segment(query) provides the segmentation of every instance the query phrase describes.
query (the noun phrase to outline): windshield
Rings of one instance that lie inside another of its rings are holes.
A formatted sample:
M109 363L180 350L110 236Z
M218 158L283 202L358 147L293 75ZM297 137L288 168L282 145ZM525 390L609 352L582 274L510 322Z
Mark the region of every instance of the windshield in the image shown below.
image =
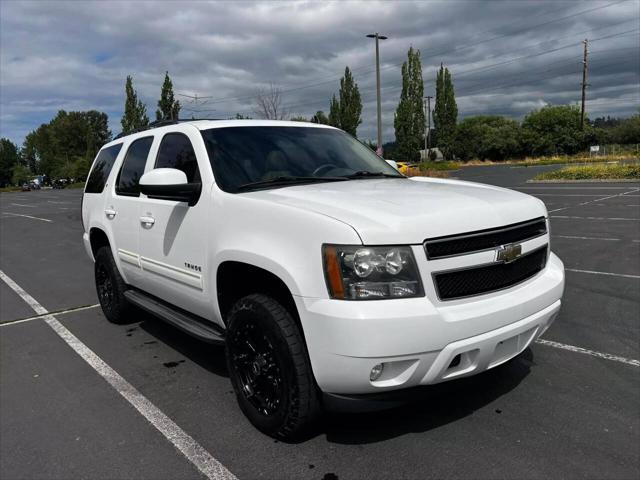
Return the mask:
M264 126L248 127L209 128L202 133L217 183L224 191L233 193L246 190L256 184L254 188L272 188L278 186L354 178L362 179L388 176L403 177L397 171L367 147L349 135L339 130L325 128Z

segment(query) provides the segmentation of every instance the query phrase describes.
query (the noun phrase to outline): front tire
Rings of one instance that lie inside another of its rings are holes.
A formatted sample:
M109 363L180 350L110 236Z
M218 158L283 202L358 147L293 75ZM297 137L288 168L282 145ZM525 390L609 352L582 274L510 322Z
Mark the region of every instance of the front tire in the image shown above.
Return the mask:
M313 377L304 341L296 323L289 312L273 298L262 294L252 294L241 299L232 307L228 320L226 357L230 377L240 408L255 427L270 436L287 440L295 439L308 429L319 414L320 409L317 389Z
M118 270L109 247L105 246L100 248L95 256L94 270L96 289L101 307L105 316L110 323L121 324L126 322L128 314L131 310L131 306L124 295L127 286L120 274Z

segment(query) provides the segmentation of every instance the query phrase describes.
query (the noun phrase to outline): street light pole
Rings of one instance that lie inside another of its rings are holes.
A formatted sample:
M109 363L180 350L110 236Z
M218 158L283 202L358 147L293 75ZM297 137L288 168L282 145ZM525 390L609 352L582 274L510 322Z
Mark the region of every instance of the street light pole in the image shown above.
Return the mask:
M429 160L427 155L429 146L430 134L430 111L431 113L430 105L430 101L433 96L427 96L423 98L425 110L426 124L425 139L425 161Z
M381 108L381 94L380 77L379 54L379 40L384 40L388 38L376 32L377 33L365 35L369 38L375 38L376 54L376 75L377 97L377 148L376 152L380 157L383 154L382 149L382 131Z

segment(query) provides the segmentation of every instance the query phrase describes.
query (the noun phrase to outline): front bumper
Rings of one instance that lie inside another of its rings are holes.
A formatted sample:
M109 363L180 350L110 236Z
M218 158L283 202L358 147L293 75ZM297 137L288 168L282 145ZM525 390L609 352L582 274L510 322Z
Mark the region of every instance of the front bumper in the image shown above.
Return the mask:
M545 331L557 316L564 287L564 267L559 258L552 253L545 269L534 277L507 290L453 302L438 302L428 297L366 302L354 302L296 297L316 381L323 392L338 394L366 394L433 384L482 372L507 361L520 353ZM380 363L384 364L383 374L375 381L370 381L369 377L372 367Z

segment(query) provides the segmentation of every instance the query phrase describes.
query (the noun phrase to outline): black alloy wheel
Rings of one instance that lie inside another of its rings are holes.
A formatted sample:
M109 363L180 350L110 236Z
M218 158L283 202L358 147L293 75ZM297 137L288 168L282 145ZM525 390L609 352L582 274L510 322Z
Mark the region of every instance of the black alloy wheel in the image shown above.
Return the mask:
M268 417L276 414L279 408L284 402L284 380L282 376L282 361L278 357L272 342L264 332L257 328L256 324L245 320L233 331L233 338L229 339L228 347L230 351L233 367L237 376L242 393L258 412Z
M101 307L104 314L108 321L118 324L126 322L131 311L131 306L124 295L124 293L128 288L118 270L112 255L110 247L105 246L96 251L94 270L96 290Z
M311 368L305 344L298 325L291 313L276 300L264 294L253 294L240 299L232 308L227 318L226 353L228 371L240 408L254 426L268 435L285 440L295 440L308 430L320 413L319 396Z

